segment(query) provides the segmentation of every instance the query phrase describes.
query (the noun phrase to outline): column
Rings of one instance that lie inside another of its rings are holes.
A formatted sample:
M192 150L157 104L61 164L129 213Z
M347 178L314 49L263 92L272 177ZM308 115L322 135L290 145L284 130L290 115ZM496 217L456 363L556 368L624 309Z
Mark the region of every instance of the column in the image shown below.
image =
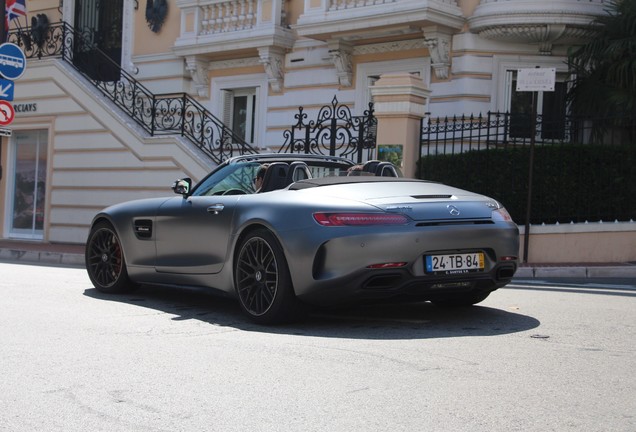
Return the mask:
M417 162L420 156L421 120L425 115L427 98L431 95L420 77L406 73L391 73L382 75L371 89L374 100L375 115L378 121L377 130L377 149L376 153L380 159L382 146L401 146L402 152L402 170L405 177L415 177Z

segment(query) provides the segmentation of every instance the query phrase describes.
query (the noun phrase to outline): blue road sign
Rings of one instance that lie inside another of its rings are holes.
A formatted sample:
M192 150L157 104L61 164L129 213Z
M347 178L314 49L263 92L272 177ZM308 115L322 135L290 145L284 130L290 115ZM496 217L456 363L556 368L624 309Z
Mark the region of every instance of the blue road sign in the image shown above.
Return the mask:
M14 97L14 90L15 86L13 81L2 79L0 79L0 100L13 101Z
M25 70L26 66L26 58L22 49L18 46L12 43L4 43L0 45L0 75L9 80L15 80L21 77Z

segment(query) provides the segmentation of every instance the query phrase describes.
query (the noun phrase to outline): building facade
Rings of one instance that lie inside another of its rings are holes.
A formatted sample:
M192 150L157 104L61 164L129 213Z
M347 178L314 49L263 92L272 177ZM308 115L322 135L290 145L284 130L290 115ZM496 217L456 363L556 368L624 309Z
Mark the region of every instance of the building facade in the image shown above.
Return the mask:
M15 119L9 127L12 136L2 138L0 194L0 238L49 242L84 243L92 216L104 206L129 199L166 195L173 180L186 175L198 180L217 164L184 136L152 134L106 97L86 76L116 82L123 76L131 77L155 95L186 93L258 151L276 151L284 144L283 132L296 122L299 105L311 120L322 106L330 104L334 96L356 115L363 115L373 101L372 88L383 74L407 73L420 79L428 91L425 110L433 117L528 109L528 94L516 92L516 72L518 68L547 67L556 68L556 91L539 95L538 110L545 115L566 111L564 97L569 76L566 62L568 49L585 41L593 19L606 11L607 0L121 0L27 0L28 18L13 20L12 29L63 22L90 39L121 68L121 72L92 58L90 50L76 50L75 58L84 58L83 71L56 55L29 59L25 74L15 84Z

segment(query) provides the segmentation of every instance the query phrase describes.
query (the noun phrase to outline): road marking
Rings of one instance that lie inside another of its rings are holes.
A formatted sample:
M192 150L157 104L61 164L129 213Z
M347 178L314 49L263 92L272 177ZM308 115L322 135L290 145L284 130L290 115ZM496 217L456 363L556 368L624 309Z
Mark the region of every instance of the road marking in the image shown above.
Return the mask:
M636 290L636 285L628 284L613 284L589 282L581 283L559 283L537 280L527 280L519 279L507 285L508 286L532 286L561 287L568 287L585 289L589 288L594 289L608 289L627 290L629 291Z
M531 282L533 283L526 283L513 283L506 285L505 289L529 290L540 291L565 292L587 294L594 294L614 296L636 297L636 286L627 285L595 284L554 284Z

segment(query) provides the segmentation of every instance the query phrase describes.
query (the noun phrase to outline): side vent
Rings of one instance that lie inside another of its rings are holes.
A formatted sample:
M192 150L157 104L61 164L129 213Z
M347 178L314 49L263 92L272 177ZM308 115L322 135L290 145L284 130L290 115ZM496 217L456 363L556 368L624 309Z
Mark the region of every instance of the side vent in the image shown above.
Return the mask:
M134 220L134 227L135 235L140 239L148 239L152 237L152 221L147 219Z

